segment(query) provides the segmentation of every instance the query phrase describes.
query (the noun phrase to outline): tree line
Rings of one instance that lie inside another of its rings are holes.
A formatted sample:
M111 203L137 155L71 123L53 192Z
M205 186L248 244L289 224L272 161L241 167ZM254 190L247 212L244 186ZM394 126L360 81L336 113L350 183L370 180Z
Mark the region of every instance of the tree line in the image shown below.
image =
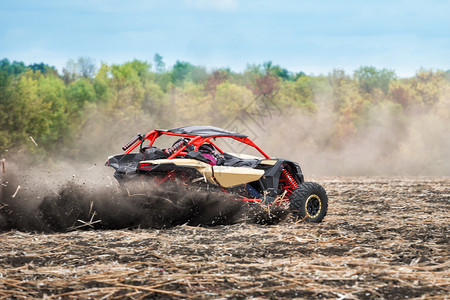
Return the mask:
M432 114L442 118L450 118L450 71L420 69L413 77L399 78L392 70L363 66L349 74L342 70L336 69L325 75L308 75L302 72L294 73L271 62L248 66L243 72L234 72L227 68L211 70L179 60L171 68L167 67L160 55L156 54L152 63L136 60L119 64L101 64L98 69L90 58L81 58L69 61L61 73L45 63L26 65L22 62L12 62L5 58L0 61L0 153L4 156L7 152L24 150L43 156L47 156L63 152L74 157L82 156L86 149L100 142L108 144L107 139L123 127L148 125L146 129L175 127L179 125L209 124L225 128L238 115L249 116L273 107L287 116L299 113L312 115L325 114L330 115L327 147L338 148L349 139L358 135L368 126L381 121L368 115L378 110L386 112L396 120L400 129L404 121L422 114ZM129 137L136 133L130 132Z

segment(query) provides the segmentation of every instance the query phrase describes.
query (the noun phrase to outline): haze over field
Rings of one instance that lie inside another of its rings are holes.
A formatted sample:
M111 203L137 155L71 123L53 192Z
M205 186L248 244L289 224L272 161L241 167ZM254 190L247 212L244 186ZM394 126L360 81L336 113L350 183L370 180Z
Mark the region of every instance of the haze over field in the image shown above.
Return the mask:
M450 104L450 81L448 72L427 70L419 70L414 77L398 79L394 71L362 66L351 75L336 69L325 76L309 76L302 73L293 73L271 62L250 66L241 74L222 68L209 73L202 67L179 61L172 68L153 70L150 63L135 60L121 65L102 65L98 71L89 59L81 58L68 65L61 75L46 64L27 65L5 59L1 61L0 148L2 156L38 164L43 161L80 161L90 164L102 164L109 155L120 153L123 145L138 132L144 133L156 128L171 128L189 125L211 125L247 134L270 155L299 161L308 175L450 175L450 132L449 128ZM156 54L153 65L160 66L164 64L162 57ZM233 152L245 150L236 145L230 145Z

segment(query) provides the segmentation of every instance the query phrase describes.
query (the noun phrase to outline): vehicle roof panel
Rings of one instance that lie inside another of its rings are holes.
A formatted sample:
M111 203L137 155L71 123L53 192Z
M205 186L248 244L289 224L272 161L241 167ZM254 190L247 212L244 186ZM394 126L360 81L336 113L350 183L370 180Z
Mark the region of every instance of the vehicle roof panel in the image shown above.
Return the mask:
M243 137L247 137L247 135L242 134L223 129L217 127L211 126L184 126L186 127L181 127L172 129L164 130L158 130L164 132L169 132L179 134L183 134L199 136L203 137L218 136L226 136Z

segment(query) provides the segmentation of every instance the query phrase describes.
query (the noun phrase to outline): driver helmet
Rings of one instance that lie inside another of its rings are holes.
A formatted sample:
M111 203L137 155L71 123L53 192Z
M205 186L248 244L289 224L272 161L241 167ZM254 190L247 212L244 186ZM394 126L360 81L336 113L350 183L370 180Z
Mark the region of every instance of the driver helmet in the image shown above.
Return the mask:
M204 144L199 147L199 152L202 153L203 156L208 159L211 165L216 165L216 158L214 157L215 151L215 147L210 144Z
M199 147L199 151L203 154L209 154L213 155L215 152L215 148L210 144L203 144Z

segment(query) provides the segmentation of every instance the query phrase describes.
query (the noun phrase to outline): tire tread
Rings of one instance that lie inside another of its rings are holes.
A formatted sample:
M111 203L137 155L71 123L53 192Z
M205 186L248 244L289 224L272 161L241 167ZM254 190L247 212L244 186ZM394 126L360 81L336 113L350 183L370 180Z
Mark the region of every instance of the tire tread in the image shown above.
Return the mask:
M321 211L318 217L312 219L306 218L305 221L314 222L321 222L327 213L328 207L328 198L325 190L320 184L313 182L304 182L297 187L293 192L290 197L290 205L289 207L294 216L301 218L305 218L306 214L304 207L305 202L311 194L315 194L319 196L321 201Z

